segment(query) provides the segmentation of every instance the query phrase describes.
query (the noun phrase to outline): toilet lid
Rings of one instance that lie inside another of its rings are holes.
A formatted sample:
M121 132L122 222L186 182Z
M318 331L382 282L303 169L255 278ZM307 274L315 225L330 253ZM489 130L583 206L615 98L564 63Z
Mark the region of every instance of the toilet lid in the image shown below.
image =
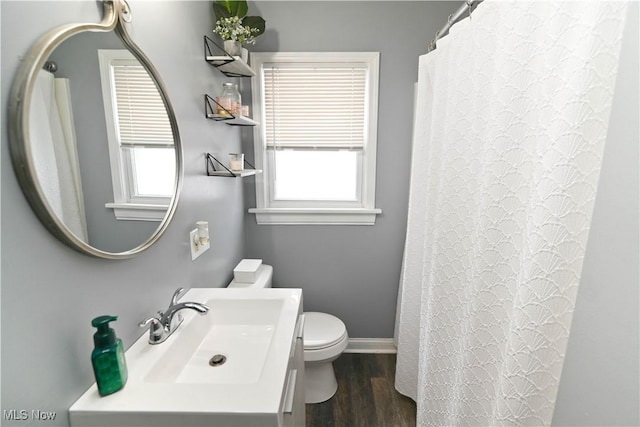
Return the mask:
M346 334L346 328L343 322L335 316L329 314L316 312L305 312L304 331L304 349L316 349L328 347L342 340Z

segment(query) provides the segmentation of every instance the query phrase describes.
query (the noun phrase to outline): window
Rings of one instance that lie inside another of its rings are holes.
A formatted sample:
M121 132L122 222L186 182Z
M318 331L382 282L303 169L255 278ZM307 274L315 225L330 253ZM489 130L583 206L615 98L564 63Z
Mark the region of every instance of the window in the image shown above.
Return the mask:
M256 177L256 189L257 207L248 211L255 213L258 224L356 224L373 225L380 210L374 207L379 53L251 53L251 61L258 77L253 80L253 102L254 116L260 124L254 131L256 167L264 172Z
M174 191L176 172L176 162L172 129L163 101L154 82L146 70L132 54L126 50L102 50L98 50L103 97L107 130L114 197L114 202L105 204L109 208L113 208L117 219L161 221L164 217Z

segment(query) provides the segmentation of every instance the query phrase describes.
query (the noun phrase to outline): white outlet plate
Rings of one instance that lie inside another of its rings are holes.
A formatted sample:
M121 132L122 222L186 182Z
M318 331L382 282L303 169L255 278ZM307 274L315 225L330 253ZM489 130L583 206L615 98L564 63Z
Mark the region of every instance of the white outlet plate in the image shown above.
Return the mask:
M191 251L191 257L193 261L203 253L210 248L210 243L203 245L196 245L197 233L197 229L193 229L189 234L189 239Z

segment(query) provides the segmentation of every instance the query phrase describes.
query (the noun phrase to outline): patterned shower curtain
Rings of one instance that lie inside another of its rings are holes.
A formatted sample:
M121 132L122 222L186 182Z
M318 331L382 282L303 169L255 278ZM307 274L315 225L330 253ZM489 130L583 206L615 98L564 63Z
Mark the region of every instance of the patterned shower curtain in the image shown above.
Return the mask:
M549 425L551 421L586 247L615 83L626 6L624 2L504 1L485 0L469 18L455 25L448 36L438 42L438 49L420 58L407 234L398 306L396 389L416 400L418 425Z

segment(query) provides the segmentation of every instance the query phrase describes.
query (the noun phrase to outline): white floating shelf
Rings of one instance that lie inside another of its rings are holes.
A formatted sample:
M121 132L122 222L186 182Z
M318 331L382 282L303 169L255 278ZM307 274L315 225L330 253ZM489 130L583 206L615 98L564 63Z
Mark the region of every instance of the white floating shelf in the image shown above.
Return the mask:
M255 126L259 124L259 123L255 121L250 118L242 116L239 116L232 118L226 115L214 114L209 113L205 116L209 119L217 120L218 121L222 121L227 124L233 126Z
M261 170L247 169L241 171L234 171L233 174L227 171L212 171L207 174L210 176L215 176L232 177L241 178L255 175L262 172Z
M256 74L247 63L242 60L239 56L231 56L221 55L219 56L206 56L206 61L217 68L226 75L232 77L251 77L256 75ZM230 63L230 58L234 59Z

